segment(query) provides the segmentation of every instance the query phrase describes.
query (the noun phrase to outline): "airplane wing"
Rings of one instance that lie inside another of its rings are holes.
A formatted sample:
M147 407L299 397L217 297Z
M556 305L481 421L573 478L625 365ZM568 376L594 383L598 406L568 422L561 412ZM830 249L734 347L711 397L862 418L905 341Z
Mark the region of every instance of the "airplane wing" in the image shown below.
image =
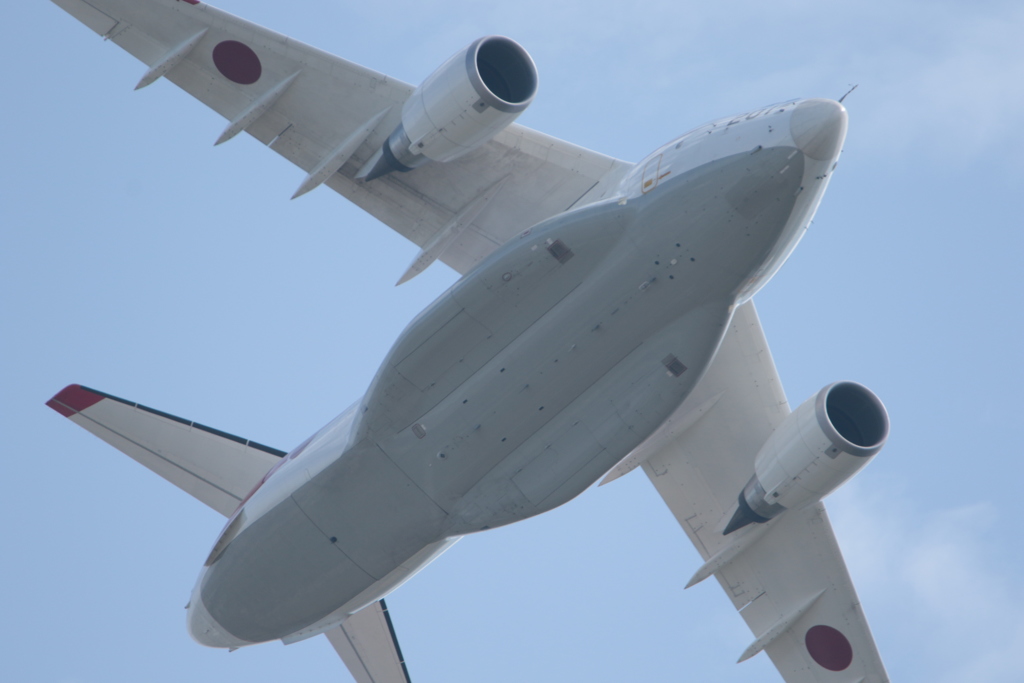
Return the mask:
M46 404L228 518L266 474L286 453L282 451L98 391L74 384L63 389Z
M688 587L714 574L756 637L739 658L740 662L765 650L787 683L838 682L883 683L889 681L822 503L789 512L766 524L753 524L724 537L722 530L753 470L753 461L762 444L790 411L752 301L738 308L720 350L704 378L669 421L606 477L605 483L640 465L706 562L688 583Z
M360 167L378 150L400 120L402 105L415 87L248 22L196 0L53 0L56 4L109 41L115 43L149 66L137 88L164 76L230 121L218 143L245 131L308 173L296 195L323 182L425 250L416 273L437 257L462 274L511 237L546 218L569 208L602 182L611 187L630 168L628 164L514 124L477 150L448 163L433 163L407 173L389 175L367 183L353 180ZM441 245L435 243L448 226L478 211L476 216Z
M383 599L350 616L341 625L326 632L327 637L358 683L411 683L406 665L400 649L388 609Z

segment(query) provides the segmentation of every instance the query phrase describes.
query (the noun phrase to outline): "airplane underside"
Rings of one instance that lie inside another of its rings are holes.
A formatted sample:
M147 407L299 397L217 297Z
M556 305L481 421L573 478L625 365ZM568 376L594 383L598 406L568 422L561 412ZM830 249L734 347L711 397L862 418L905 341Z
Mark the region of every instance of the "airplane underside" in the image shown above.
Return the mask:
M233 639L256 642L283 638L368 599L365 592L422 549L441 540L525 519L572 500L641 443L676 409L703 374L726 328L738 290L772 252L792 215L802 177L803 156L794 148L783 147L719 159L667 181L655 196L585 208L534 227L445 293L403 333L381 368L351 429L354 442L338 459L234 538L201 580L197 594L209 616ZM568 259L549 248L556 243L572 252ZM210 644L226 645L218 629Z
M47 404L228 518L196 581L187 615L189 633L201 644L230 649L277 638L288 644L324 632L359 683L408 683L409 677L383 598L463 536L528 518L570 501L607 472L606 482L641 467L703 559L689 586L714 575L755 637L740 659L765 651L788 683L846 680L883 683L887 677L821 501L873 458L887 440L889 419L880 400L865 387L847 380L829 384L791 411L751 299L786 260L809 226L833 173L846 135L847 114L841 103L824 99L795 100L709 122L665 144L633 165L516 124L537 93L538 73L529 53L511 38L485 35L456 53L416 87L314 48L194 0L53 0L86 26L147 64L137 89L165 78L227 119L217 145L245 132L307 173L292 198L326 185L420 247L399 285L441 260L464 276L410 323L390 351L362 399L289 453L73 383Z

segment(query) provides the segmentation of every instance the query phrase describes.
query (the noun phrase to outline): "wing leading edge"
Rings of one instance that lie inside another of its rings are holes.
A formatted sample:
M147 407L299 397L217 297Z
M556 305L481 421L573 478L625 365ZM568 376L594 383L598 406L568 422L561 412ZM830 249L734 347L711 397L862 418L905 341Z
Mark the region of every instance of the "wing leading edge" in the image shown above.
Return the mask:
M753 470L754 458L763 443L790 411L752 301L738 308L720 350L704 378L669 422L626 460L622 468L641 466L705 561L688 585L714 574L756 638L739 657L740 662L765 650L787 683L835 681L886 683L888 678L822 503L786 513L768 524L750 526L726 536L721 532Z

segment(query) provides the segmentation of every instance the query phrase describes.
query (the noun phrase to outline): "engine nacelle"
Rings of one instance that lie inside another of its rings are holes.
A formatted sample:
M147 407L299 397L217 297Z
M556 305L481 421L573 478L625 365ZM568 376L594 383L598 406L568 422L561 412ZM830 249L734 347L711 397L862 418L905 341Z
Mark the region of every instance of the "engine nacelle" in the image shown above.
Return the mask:
M375 165L365 176L367 181L394 171L408 171L429 161L450 161L487 142L515 120L531 104L537 88L538 76L532 57L517 42L503 36L488 36L475 41L449 59L420 85L403 105L401 122L384 144Z
M888 436L889 424L887 412L878 397L864 386L853 382L838 382L827 386L806 401L775 430L757 454L754 465L755 473L739 496L739 507L724 531L726 535L748 524L766 522L788 509L799 508L818 501L840 486L863 467L880 451Z

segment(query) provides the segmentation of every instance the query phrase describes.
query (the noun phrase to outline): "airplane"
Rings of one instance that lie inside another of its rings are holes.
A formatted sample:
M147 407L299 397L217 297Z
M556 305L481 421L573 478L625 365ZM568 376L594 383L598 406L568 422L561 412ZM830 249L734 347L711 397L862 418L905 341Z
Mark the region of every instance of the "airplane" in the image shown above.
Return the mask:
M686 586L715 577L754 635L740 662L765 651L786 682L889 680L821 501L870 462L886 442L890 420L878 396L851 380L829 384L791 411L752 300L784 263L807 230L835 170L849 122L842 103L828 99L794 100L712 121L667 143L633 165L515 124L537 92L537 68L526 50L506 36L483 36L455 54L416 87L318 50L195 0L52 0L74 18L147 64L137 89L166 78L228 119L217 145L246 132L305 171L293 199L325 184L422 248L397 284L442 261L463 276L402 331L364 395L314 435L287 452L77 384L66 386L46 404L222 514L227 520L197 577L187 610L188 633L202 645L231 649L279 639L286 644L325 634L357 682L392 683L411 679L384 599L462 537L537 516L636 469L643 470L704 560Z

